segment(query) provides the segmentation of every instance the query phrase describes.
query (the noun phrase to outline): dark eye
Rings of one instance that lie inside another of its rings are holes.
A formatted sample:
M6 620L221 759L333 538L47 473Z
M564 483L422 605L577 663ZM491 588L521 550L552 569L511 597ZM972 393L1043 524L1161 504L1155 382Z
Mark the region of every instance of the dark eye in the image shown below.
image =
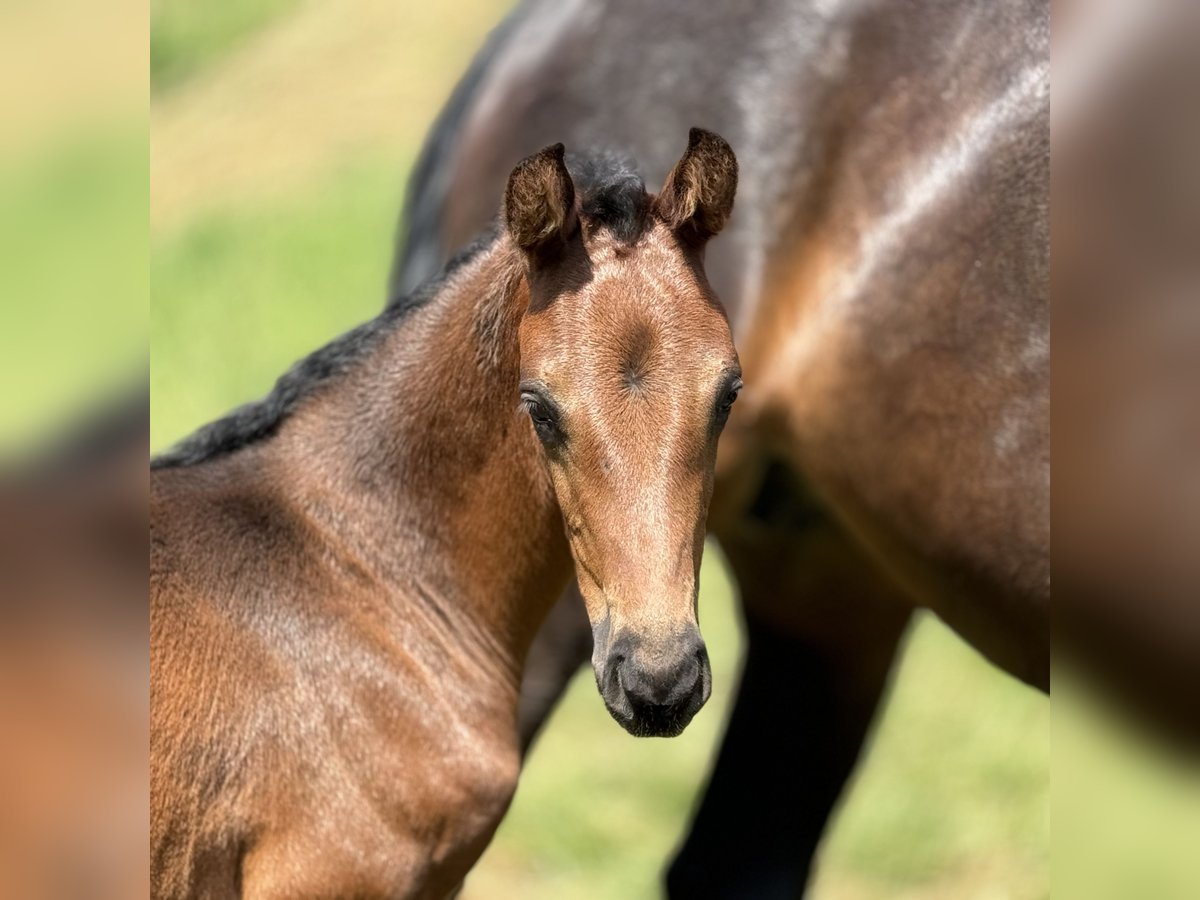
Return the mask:
M563 439L558 423L558 416L556 411L549 402L537 394L527 391L521 393L521 400L529 415L537 435L543 444L550 446L558 443Z
M740 378L736 378L729 383L725 388L718 404L718 417L722 419L728 416L732 406L736 400L743 385Z

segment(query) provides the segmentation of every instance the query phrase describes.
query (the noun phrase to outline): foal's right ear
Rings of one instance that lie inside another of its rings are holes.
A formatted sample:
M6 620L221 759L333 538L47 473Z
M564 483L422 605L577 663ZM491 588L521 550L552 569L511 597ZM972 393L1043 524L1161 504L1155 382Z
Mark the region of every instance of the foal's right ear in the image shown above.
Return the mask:
M545 262L562 250L576 223L574 186L564 162L564 144L558 143L522 160L511 173L506 188L504 203L504 218L512 239L531 261Z

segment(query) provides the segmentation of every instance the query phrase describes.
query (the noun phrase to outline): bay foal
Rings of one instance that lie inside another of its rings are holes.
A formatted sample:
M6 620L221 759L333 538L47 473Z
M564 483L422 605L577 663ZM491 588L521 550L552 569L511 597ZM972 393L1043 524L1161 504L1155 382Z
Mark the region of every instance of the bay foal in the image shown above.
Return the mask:
M622 163L601 157L566 165L560 144L524 160L509 177L501 224L413 297L302 361L263 399L207 427L155 462L151 499L152 880L157 897L442 897L451 892L486 846L509 802L520 767L515 714L524 658L535 632L575 567L598 640L596 676L609 710L635 734L678 734L709 696L710 674L696 619L696 589L718 436L741 383L725 313L704 279L701 253L731 212L737 163L721 138L693 129L689 147L655 198Z

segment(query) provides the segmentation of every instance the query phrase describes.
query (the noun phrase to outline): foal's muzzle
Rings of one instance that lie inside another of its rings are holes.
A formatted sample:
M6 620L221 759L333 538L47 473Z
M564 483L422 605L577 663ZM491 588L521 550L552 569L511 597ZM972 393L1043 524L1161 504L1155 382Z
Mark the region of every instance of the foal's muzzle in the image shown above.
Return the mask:
M601 694L611 714L628 731L636 736L674 736L681 733L711 694L711 671L706 649L697 629L693 628L674 640L649 642L631 634L619 636L613 643L602 671L596 673Z

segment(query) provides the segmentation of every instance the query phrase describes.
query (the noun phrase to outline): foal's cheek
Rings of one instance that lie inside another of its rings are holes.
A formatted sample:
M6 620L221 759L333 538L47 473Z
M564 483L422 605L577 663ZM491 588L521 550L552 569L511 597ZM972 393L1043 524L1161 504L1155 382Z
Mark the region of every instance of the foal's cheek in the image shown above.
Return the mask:
M582 501L581 490L569 464L560 459L547 461L548 469L556 500L562 515L565 532L574 553L578 541L586 531L587 513L585 505Z

